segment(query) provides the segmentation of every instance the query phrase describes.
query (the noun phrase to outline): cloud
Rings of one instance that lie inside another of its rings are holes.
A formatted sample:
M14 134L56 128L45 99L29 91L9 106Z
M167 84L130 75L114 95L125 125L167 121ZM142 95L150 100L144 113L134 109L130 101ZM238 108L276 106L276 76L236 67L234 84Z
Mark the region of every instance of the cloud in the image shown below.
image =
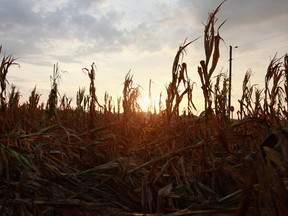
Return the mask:
M1 43L4 43L4 50L7 46L10 51L17 55L31 52L35 51L40 52L35 43L35 39L40 36L39 35L36 29L40 26L41 22L41 18L36 15L29 7L29 4L26 4L22 1L17 1L15 2L4 0L0 9L0 17L1 21L0 28L0 32L2 40Z
M0 35L5 49L27 62L37 58L34 62L44 62L51 64L58 60L66 62L78 62L79 57L84 58L90 55L115 53L119 53L126 49L131 49L135 51L152 53L160 51L167 47L173 50L179 46L185 39L192 40L203 35L203 25L206 21L209 13L215 9L221 2L220 0L215 1L207 0L192 0L154 1L150 0L140 1L128 0L124 1L92 0L19 0L12 1L8 0L4 0L0 11ZM242 1L228 0L222 7L218 15L220 22L229 19L221 30L231 43L240 33L245 34L242 39L244 44L251 37L255 37L260 33L264 36L269 28L269 34L276 32L282 33L288 30L283 20L287 20L287 0L278 0L274 1L266 0ZM40 56L46 56L45 60L41 60ZM281 27L275 26L276 21Z
M140 6L145 1L139 1L140 5L134 8L134 9L124 13L122 18L122 22L128 23L131 27L129 34L130 39L129 42L134 47L140 51L138 52L148 52L152 53L161 51L165 48L174 49L178 47L187 37L191 39L196 38L199 33L193 34L194 27L189 24L189 22L177 7L177 1L146 1L148 6L149 7Z
M274 19L280 16L287 16L288 5L286 0L277 0L273 1L269 0L244 0L240 1L234 0L227 0L222 6L219 14L225 19L232 19L235 25L243 24L252 23L264 22L271 19ZM218 5L223 1L221 0L212 1L210 0L196 0L192 1L188 0L178 1L178 8L181 8L186 15L190 14L194 14L194 19L196 19L196 23L205 22L207 18L208 13L214 11Z
M17 56L30 55L46 55L57 56L57 53L61 53L61 50L64 46L64 50L71 44L68 55L75 51L89 54L92 52L107 52L121 50L121 48L126 42L126 31L117 29L117 24L120 20L118 12L112 10L102 12L101 8L105 2L104 0L95 2L90 0L82 1L77 0L63 1L54 8L44 7L49 6L48 1L39 1L38 4L34 1L24 1L20 0L14 1L6 0L2 5L0 10L1 28L0 33L5 47ZM52 1L52 5L56 5L55 1Z
M140 52L156 52L167 46L174 49L187 37L196 38L200 34L195 35L191 34L192 27L189 22L182 13L182 9L176 7L177 0L169 3L165 1L140 1L136 3L132 1L119 2L102 0L98 1L88 0L41 0L37 1L33 0L17 0L12 2L9 0L3 0L4 3L0 10L1 27L0 34L5 48L24 61L30 61L32 57L44 55L51 58L51 63L58 59L65 61L69 61L76 62L79 56L84 57L93 54L119 52L127 48L131 48Z
M276 46L277 39L280 39L280 35L287 35L288 27L286 24L288 17L287 10L288 12L288 5L286 0L277 0L273 1L267 0L244 0L240 1L234 0L227 0L222 6L217 16L219 24L225 20L227 20L224 26L221 28L220 33L227 45L234 44L246 49L240 49L243 53L245 51L249 52L258 50L263 48L263 46L269 47ZM191 20L189 27L194 26L197 30L197 26L203 29L203 22L205 25L208 15L208 13L214 11L217 6L223 1L221 0L214 1L208 0L196 0L192 1L186 0L177 1L177 9L178 11L182 10L182 14L187 20ZM269 37L275 39L274 43L270 43Z
M235 0L231 2L227 1L227 6L224 10L225 14L227 14L228 17L232 17L235 22L236 26L238 24L256 24L265 22L277 19L283 15L287 17L287 12L288 6L287 1L283 0L277 0L273 1L267 0L260 0L262 1L257 0L253 1L245 0L240 2Z

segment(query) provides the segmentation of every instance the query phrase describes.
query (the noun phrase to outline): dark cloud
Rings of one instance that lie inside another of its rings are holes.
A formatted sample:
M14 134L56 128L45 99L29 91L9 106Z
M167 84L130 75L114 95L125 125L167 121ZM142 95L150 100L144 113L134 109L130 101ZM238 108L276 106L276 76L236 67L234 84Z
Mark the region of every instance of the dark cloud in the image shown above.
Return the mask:
M287 0L273 0L275 1L267 0L240 0L242 1L234 0L227 0L222 6L220 11L218 15L221 19L227 19L230 21L226 24L230 27L242 25L256 25L260 23L275 20L282 17L287 17L287 13L288 7ZM221 0L212 1L210 0L196 0L192 1L188 0L178 1L178 6L188 17L190 13L193 15L193 19L196 20L196 23L206 22L209 13L215 10L218 5L223 1Z
M31 52L39 52L40 50L36 44L36 38L40 36L37 30L41 23L41 17L40 17L32 11L28 4L23 1L16 1L2 0L0 11L0 17L1 21L0 26L1 39L5 49L7 49L11 52L17 56L25 54Z
M39 16L33 12L31 6L28 1L18 0L13 1L7 0L1 0L1 6L0 10L1 14L1 25L5 25L10 24L14 29L20 26L22 27L23 25L28 26L34 25L38 25L40 20L39 21Z
M119 30L117 26L120 19L119 15L116 11L112 10L106 13L102 12L100 6L106 1L97 1L87 0L83 1L77 0L72 0L52 10L47 10L42 6L37 7L37 2L33 1L15 0L17 1L3 0L0 10L1 29L0 33L4 47L16 56L31 55L39 55L43 54L48 55L57 55L57 50L61 48L61 42L65 45L69 40L79 42L79 47L75 44L74 51L89 52L109 52L117 50L121 50L121 46L125 45L126 41L125 37L126 33L125 30ZM87 47L82 47L86 44ZM52 53L54 50L56 53Z
M237 1L235 0L231 2L227 1L227 6L225 9L223 6L223 10L228 17L231 17L231 19L235 20L235 24L251 24L255 23L256 24L260 23L265 22L268 20L273 20L277 19L283 15L287 16L288 5L286 0L278 0L270 1L272 0L251 1L247 0L241 1Z
M275 1L267 0L227 0L222 6L217 16L219 24L225 20L226 22L220 31L220 35L224 40L226 44L226 48L232 43L244 49L238 49L244 52L254 52L257 50L263 49L263 46L268 47L274 46L281 35L287 34L288 30L287 20L288 18L288 5L287 0L273 0ZM223 1L221 0L217 0L213 1L209 0L182 0L177 2L176 10L181 11L183 19L178 19L182 21L186 20L187 28L191 28L195 27L195 29L202 33L203 25L206 23L209 13L215 10L218 5ZM270 38L274 38L274 42L268 39Z

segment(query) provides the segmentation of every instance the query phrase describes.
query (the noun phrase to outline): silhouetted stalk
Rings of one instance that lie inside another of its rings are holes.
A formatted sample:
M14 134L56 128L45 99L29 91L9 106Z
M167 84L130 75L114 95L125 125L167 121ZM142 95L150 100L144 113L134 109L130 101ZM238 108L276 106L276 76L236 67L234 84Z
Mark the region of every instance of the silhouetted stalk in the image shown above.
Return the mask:
M265 77L265 87L264 94L265 92L264 105L264 112L266 116L269 112L268 98L269 96L269 83L273 76L275 63L276 63L276 56L273 56L275 57L271 60L269 65L268 66L267 71Z
M276 59L275 55L274 58L273 58L268 66L267 71L265 78L265 88L264 109L265 115L272 115L272 117L275 113L275 106L280 97L283 90L280 84L282 81L284 70L281 70L281 66L282 64L279 60L281 59ZM272 79L272 86L270 90L269 86L270 82ZM269 98L269 103L268 101Z
M6 84L9 83L6 77L8 73L11 66L14 65L18 65L19 67L19 64L15 62L17 60L11 55L6 55L5 52L1 62L0 69L0 84L1 88L0 97L0 107L2 111L5 111L6 107ZM2 44L0 47L0 54L2 54Z
M60 100L60 109L64 110L68 110L73 108L71 106L72 98L69 98L64 94Z
M159 96L159 100L158 104L159 108L159 112L160 114L163 110L162 97L162 93L160 93Z
M253 110L251 102L252 100L253 88L255 87L250 85L250 80L252 73L252 72L250 69L246 71L243 81L242 86L242 96L240 100L237 101L240 103L239 117L237 118L242 119L246 116L249 115L250 115L254 112L251 111Z
M151 85L152 81L150 78L149 83L149 96L148 94L149 100L148 113L150 112L150 115L152 111L152 100ZM151 114L150 116L151 118Z
M51 88L48 99L46 108L47 112L50 117L54 116L56 114L56 110L58 101L58 94L59 94L58 90L58 86L61 80L61 76L64 71L59 71L58 63L53 65L53 73L51 77L50 75Z
M19 90L16 90L16 86L12 85L11 87L11 91L9 95L8 108L10 110L15 112L17 109L19 105L20 98L20 94Z
M112 97L110 96L109 95L107 91L106 91L104 95L104 111L105 115L107 113L112 113Z
M226 0L225 0L217 7L213 13L210 13L207 23L205 26L204 35L204 46L206 59L200 61L200 67L198 67L198 72L202 84L202 88L204 96L205 101L205 113L209 113L212 109L211 104L212 106L211 94L212 90L211 89L211 79L216 68L220 55L219 47L221 38L219 34L219 30L225 22L225 21L220 24L218 28L216 33L215 29L215 25L217 21L216 15L219 11L221 6ZM210 63L211 59L212 61L210 65Z
M139 85L135 87L133 84L133 77L134 76L130 75L130 70L125 77L123 92L123 99L122 103L124 115L124 118L127 120L133 116L137 111L141 111L141 109L137 101L137 100L140 95Z
M35 86L31 93L29 97L29 108L32 110L36 110L38 106L41 95L38 92L37 94L36 88Z
M33 90L32 89L31 93L29 97L29 100L27 104L29 114L28 114L30 119L35 119L39 118L39 115L37 115L37 113L39 114L39 110L43 110L45 108L41 108L39 104L40 98L41 96L38 92L37 94L36 85Z
M220 24L216 33L215 29L215 25L217 21L216 15L219 11L221 6L227 0L224 0L213 12L209 14L208 20L204 30L204 46L206 59L200 61L200 66L198 66L198 73L200 77L204 97L205 113L205 142L203 146L203 153L206 164L207 162L207 157L205 156L209 154L207 147L208 143L208 120L212 113L212 99L211 95L212 89L211 80L214 72L216 68L220 55L219 47L221 38L219 32L219 30L225 22L225 21Z
M192 101L192 87L189 77L188 79L187 68L187 64L183 62L184 63L179 63L181 57L182 59L185 52L185 49L193 42L197 40L197 39L194 40L188 43L187 44L185 40L183 45L179 47L179 49L176 54L173 64L172 69L172 80L166 88L167 93L166 106L166 112L167 122L170 124L173 116L178 117L179 115L179 106L183 98L187 93L188 96L188 102L190 99L190 103L195 107ZM184 90L180 93L180 85L184 86Z
M192 109L196 110L197 111L196 107L193 102L193 89L195 82L191 82L190 78L187 82L187 85L189 90L187 91L188 107L187 105L188 109L188 115L192 115L193 114Z
M84 98L83 105L83 109L86 110L84 111L89 110L91 101L91 99L90 95L86 95Z
M84 103L85 93L85 88L81 88L81 90L79 87L79 91L78 89L76 97L76 102L77 110L85 110L84 107L85 106L82 106L83 101Z
M121 104L121 99L122 101L121 97L118 97L117 100L117 112L118 120L120 120Z
M94 83L96 71L96 67L95 63L92 63L91 68L90 70L86 68L82 68L83 72L87 72L88 75L90 80L90 84L89 91L90 97L91 99L89 108L90 110L90 115L91 119L90 123L93 125L94 125L94 121L96 116L96 106L97 104L100 108L100 109L104 107L99 104L96 94L96 88Z
M229 79L223 74L221 72L216 78L216 82L214 86L214 93L215 113L217 117L220 122L224 123L226 118L227 97L228 89L228 83ZM222 89L220 87L220 83L222 79L223 76L223 80Z
M261 103L261 95L263 91L264 90L261 90L257 88L256 87L255 94L255 101L254 105L253 116L260 117L258 116L263 116L264 112L263 114L263 111Z
M286 103L286 107L288 108L288 55L287 53L284 57L284 62L283 67L284 65L285 80L285 85L284 83L285 89L285 94L286 92L285 96L286 95L285 99Z

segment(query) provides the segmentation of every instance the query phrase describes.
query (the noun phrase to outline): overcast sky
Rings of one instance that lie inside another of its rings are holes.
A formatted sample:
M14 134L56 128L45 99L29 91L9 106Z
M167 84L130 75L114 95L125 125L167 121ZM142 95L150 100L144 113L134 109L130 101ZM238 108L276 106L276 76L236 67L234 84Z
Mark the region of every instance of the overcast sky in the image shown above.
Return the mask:
M115 103L122 92L124 77L130 69L134 77L134 82L141 86L143 95L148 94L149 79L152 79L152 91L156 96L165 91L165 87L171 79L171 69L174 57L179 47L185 39L192 40L203 35L204 25L208 17L208 13L214 10L222 1L215 0L70 0L0 0L0 41L6 53L10 53L17 58L20 68L15 67L8 75L8 81L18 87L22 95L22 99L26 100L35 85L44 100L48 97L50 86L50 76L53 70L53 64L58 63L61 70L68 71L62 77L59 90L61 95L66 94L75 101L75 96L79 87L86 87L86 94L89 89L89 77L82 72L82 68L89 68L94 61L97 66L96 81L97 95L102 102L106 90L113 98ZM233 98L235 102L240 98L242 80L247 69L251 68L253 73L252 82L262 88L267 66L271 58L276 54L279 58L288 51L288 0L227 0L218 15L218 24L227 19L219 34L226 42L221 44L221 59L216 70L215 75L222 71L228 71L229 45L238 46L233 52ZM189 46L184 60L187 64L190 78L197 83L194 89L195 100L203 102L200 82L197 72L197 67L204 54L202 37Z

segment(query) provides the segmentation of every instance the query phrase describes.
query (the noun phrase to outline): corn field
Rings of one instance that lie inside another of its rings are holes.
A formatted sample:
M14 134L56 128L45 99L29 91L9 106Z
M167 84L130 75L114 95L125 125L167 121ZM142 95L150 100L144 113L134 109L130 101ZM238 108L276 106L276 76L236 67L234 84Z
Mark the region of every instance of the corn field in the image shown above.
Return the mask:
M148 114L142 112L137 100L141 94L141 88L133 82L133 76L129 72L124 79L122 97L117 99L117 105L113 105L111 96L106 92L104 96L104 105L99 103L95 86L96 70L95 64L83 69L90 79L90 86L87 95L85 88L80 88L76 94L76 107L71 107L71 99L59 94L59 82L63 73L55 63L51 78L51 89L47 103L40 103L41 94L34 87L27 102L20 104L20 93L14 85L8 90L7 74L11 68L18 65L17 59L4 53L1 45L0 49L2 61L0 66L1 98L0 111L0 214L6 216L46 216L59 215L86 216L113 215L118 216L165 215L169 216L198 215L204 216L213 215L219 216L242 215L281 216L288 215L288 119L288 54L280 58L274 57L267 65L264 90L250 83L251 71L246 72L243 80L242 95L238 100L240 109L234 113L232 107L228 107L229 78L224 74L216 75L221 43L220 29L225 26L225 21L219 24L216 16L223 2L209 16L205 25L203 38L205 58L199 62L198 71L201 82L205 109L200 116L194 115L193 89L194 83L189 77L188 64L182 60L188 46L193 46L193 41L184 41L177 51L172 66L170 83L166 87L167 96L158 105L159 113L151 106ZM186 113L181 114L178 107L186 101ZM234 119L229 116L228 111L232 112Z

